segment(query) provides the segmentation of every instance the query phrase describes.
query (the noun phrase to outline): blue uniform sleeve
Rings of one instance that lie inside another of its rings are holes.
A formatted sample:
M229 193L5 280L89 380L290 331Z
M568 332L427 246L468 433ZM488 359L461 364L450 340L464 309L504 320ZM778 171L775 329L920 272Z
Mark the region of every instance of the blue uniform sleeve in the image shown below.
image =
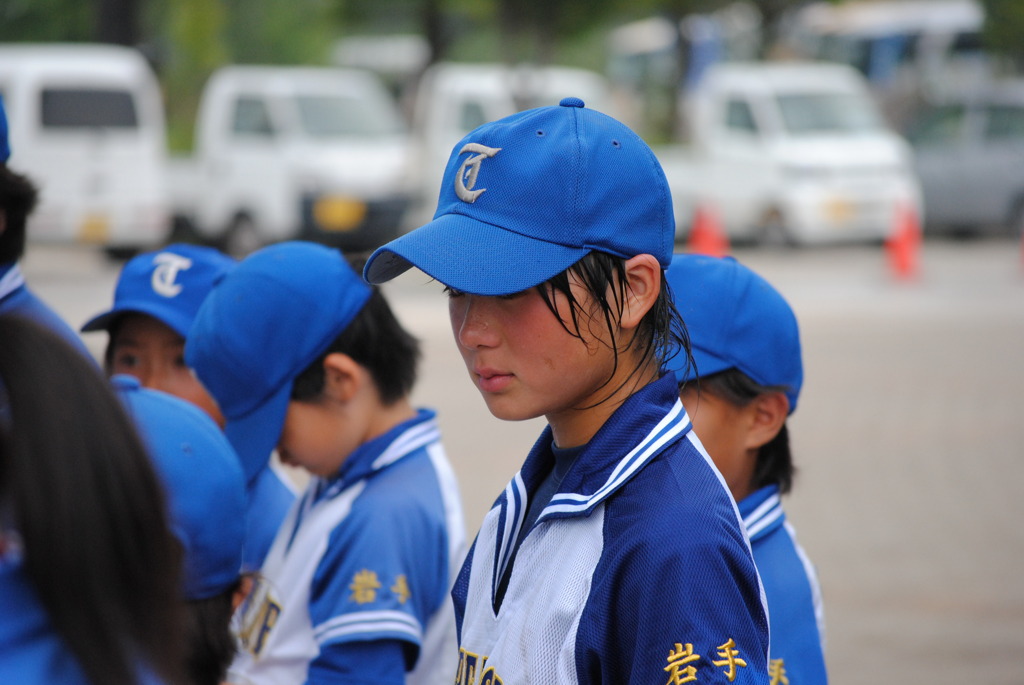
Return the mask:
M379 640L381 641L341 643L329 645L322 649L318 657L311 662L307 678L307 685L405 685L405 670L403 664L405 647L401 642L393 640Z
M767 683L768 633L752 562L714 544L700 544L675 553L662 554L655 547L635 548L620 557L621 566L609 575L596 579L609 602L598 602L582 618L579 632L586 648L581 651L581 682L593 680L598 673L600 682L685 682L693 675L702 683Z
M412 478L397 482L393 479L372 480L355 501L343 524L332 532L325 552L313 578L310 599L310 618L320 650L338 643L393 640L408 644L406 668L414 666L428 621L442 603L448 601L448 543L443 506L432 483L434 478L431 472L412 470ZM421 464L429 469L429 461Z
M792 683L814 683L824 685L828 681L816 604L817 584L816 574L806 558L802 557L791 530L786 526L780 526L771 534L753 543L755 559L762 578L768 600L771 629L771 666L773 673L786 676Z
M581 682L678 683L693 677L700 683L768 683L768 625L757 571L731 500L717 482L699 482L693 475L689 502L642 500L646 506L637 507L638 498L618 503L617 514L609 514L605 524L606 540L615 541L604 552L593 577L593 590L581 620L577 640L577 668ZM646 468L643 477L664 482L674 477L662 461ZM684 493L672 493L672 498L684 499Z

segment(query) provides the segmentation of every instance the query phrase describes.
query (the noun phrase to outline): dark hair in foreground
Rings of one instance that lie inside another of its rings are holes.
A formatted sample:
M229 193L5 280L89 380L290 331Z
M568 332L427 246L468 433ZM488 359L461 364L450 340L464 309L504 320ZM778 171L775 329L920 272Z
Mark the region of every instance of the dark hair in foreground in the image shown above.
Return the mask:
M230 628L230 624L233 611L233 596L241 582L236 582L232 587L213 597L206 599L187 601L185 605L186 613L186 625L185 632L187 644L186 670L190 685L218 685L225 680L228 668L236 653L236 642Z
M789 444L787 425L784 423L778 434L759 449L751 485L755 490L773 484L777 484L781 495L790 491L796 471ZM745 407L759 395L771 392L785 392L785 387L759 385L738 369L733 368L722 372L706 376L694 381L699 392L707 392L740 407Z
M369 286L372 292L367 302L345 329L316 360L297 377L294 383L291 398L297 401L310 401L322 392L325 383L323 361L330 353L344 353L370 372L384 406L392 404L410 394L415 384L420 353L419 342L403 328L377 286ZM347 257L349 264L360 274L367 255L360 254Z
M582 339L581 327L591 315L575 297L571 288L572 277L577 278L594 300L598 308L597 314L609 332L613 331L622 313L628 286L624 259L597 251L592 252L565 271L548 280L538 288L549 309L558 317L553 298L554 291L562 293L570 304L571 322L562 321L563 327L573 336ZM654 304L644 317L628 344L629 348L640 352L641 361L626 380L624 384L649 364L655 364L660 368L668 360L679 354L686 355L686 370L694 366L688 332L676 306L662 270L660 292ZM619 360L618 350L615 350L613 374L617 371Z
M4 215L5 228L0 233L0 264L15 262L23 255L26 241L26 224L27 218L36 205L38 194L36 187L28 178L9 169L6 164L0 163L0 210Z
M99 370L61 338L36 323L16 317L1 316L0 331L0 500L23 544L23 570L34 587L57 633L61 635L91 682L107 685L128 685L138 682L142 668L153 672L168 684L179 683L183 658L180 590L181 547L170 531L162 487L132 423Z

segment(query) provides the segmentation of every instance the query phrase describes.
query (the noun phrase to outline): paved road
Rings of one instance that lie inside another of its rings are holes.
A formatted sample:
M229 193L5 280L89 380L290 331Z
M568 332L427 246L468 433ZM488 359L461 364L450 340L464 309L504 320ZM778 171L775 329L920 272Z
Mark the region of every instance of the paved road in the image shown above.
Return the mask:
M791 420L791 433L800 473L787 508L805 547L819 568L826 602L829 664L833 683L957 683L1016 684L1024 682L1024 381L1024 254L1014 241L926 243L921 277L912 283L894 280L877 248L820 249L795 251L738 251L737 256L771 280L791 301L802 326L806 379L799 410ZM386 286L404 323L423 339L426 359L416 400L439 409L450 455L461 480L471 533L540 430L538 420L514 425L492 419L470 385L449 336L443 294L422 275L413 272ZM76 326L108 303L117 269L93 252L32 246L24 266L30 283ZM90 334L86 340L98 355L105 342L104 334Z

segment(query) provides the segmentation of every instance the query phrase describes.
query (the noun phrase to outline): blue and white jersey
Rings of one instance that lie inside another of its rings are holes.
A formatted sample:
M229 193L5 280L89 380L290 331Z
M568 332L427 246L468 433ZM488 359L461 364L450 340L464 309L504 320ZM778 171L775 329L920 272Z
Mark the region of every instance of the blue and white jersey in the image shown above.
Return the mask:
M692 436L690 420L678 399L676 379L670 374L644 388L627 400L594 436L565 475L559 489L520 543L501 607L494 611L495 592L531 496L552 464L550 427L542 434L525 463L487 516L453 590L460 638L460 662L455 682L459 685L531 683L683 683L768 683L768 622L760 583L738 510L714 464Z
M296 492L292 489L287 475L277 467L274 461L270 462L258 472L247 485L247 493L245 532L245 541L243 553L243 571L253 571L260 569L281 525L296 499Z
M32 292L27 286L19 266L15 263L0 265L0 314L15 314L36 321L58 334L89 359L93 360L92 355L76 332L55 312Z
M465 532L457 484L443 448L434 412L421 410L416 418L359 447L345 462L339 474L331 479L314 478L287 516L265 562L257 585L236 616L242 647L229 672L229 682L292 685L306 682L308 670L323 648L338 643L396 639L411 648L406 653L417 655L414 669L406 675L406 683L450 683L458 658L453 612L448 594L465 552Z
M770 668L773 677L786 677L777 681L792 685L827 684L827 674L824 657L824 621L820 588L814 567L797 541L793 527L786 520L777 486L772 485L760 489L742 500L739 505L768 601L771 633Z

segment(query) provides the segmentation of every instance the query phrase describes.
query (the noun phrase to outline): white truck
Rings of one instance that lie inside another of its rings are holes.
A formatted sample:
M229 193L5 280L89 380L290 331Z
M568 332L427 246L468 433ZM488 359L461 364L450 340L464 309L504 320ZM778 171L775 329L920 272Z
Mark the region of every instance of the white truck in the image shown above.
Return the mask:
M0 46L0 89L8 119L12 155L8 163L11 169L29 177L40 189L40 202L27 224L27 239L34 242L98 245L117 258L164 243L171 228L165 177L167 154L163 105L156 77L140 52L126 47L89 44L10 44Z
M409 136L394 99L376 76L367 71L329 67L226 66L213 73L202 93L196 125L194 157L171 159L169 176L176 226L239 256L267 243L290 239L312 240L351 250L371 249L397 236L415 188L409 162Z
M880 241L889 235L898 216L906 209L921 215L921 192L914 172L911 149L905 140L887 127L860 74L844 64L794 63L722 63L711 67L698 87L686 96L684 104L689 131L688 143L656 148L672 189L679 239L686 238L698 209L716 218L730 240L798 244Z

